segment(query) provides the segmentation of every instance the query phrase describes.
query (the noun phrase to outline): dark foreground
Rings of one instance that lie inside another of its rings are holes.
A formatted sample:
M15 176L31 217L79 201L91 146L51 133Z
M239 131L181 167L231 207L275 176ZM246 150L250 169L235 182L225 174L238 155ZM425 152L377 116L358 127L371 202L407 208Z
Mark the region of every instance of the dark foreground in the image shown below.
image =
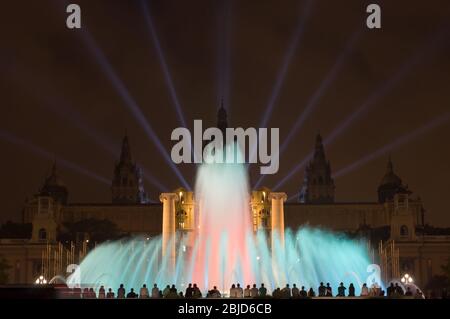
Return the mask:
M65 313L75 316L84 316L88 313L90 318L100 317L104 318L129 317L131 313L146 313L149 317L168 318L277 318L283 315L298 317L300 313L318 314L330 316L340 315L349 318L348 314L355 314L355 316L362 311L366 314L385 316L398 314L403 316L409 313L415 314L419 311L430 311L439 313L442 306L442 311L448 311L450 304L450 300L436 299L416 299L409 297L397 299L383 297L373 298L336 298L309 298L301 299L245 298L234 299L230 298L212 299L207 298L193 299L61 299L61 290L56 287L38 287L16 286L14 287L0 287L0 301L3 313L20 310L29 311L36 309L51 309L51 312L59 317Z
M111 302L115 300L122 302L143 302L147 300L157 301L168 300L173 300L173 302L184 302L182 301L197 302L198 300L209 301L211 300L215 302L219 300L224 301L245 302L255 300L261 301L286 300L342 300L373 300L396 299L416 299L418 298L402 296L401 298L373 297L330 297L298 298L273 298L272 296L253 298L202 298L196 299L174 298L143 299L137 298L113 299L83 298L79 295L74 295L72 290L62 287L48 285L36 286L37 285L23 286L17 285L19 286L0 286L0 299L5 300L9 300L18 299L22 300L27 299L36 299L41 300L45 299L50 300L54 299L61 300L81 300L84 302L90 302L94 301L103 302Z

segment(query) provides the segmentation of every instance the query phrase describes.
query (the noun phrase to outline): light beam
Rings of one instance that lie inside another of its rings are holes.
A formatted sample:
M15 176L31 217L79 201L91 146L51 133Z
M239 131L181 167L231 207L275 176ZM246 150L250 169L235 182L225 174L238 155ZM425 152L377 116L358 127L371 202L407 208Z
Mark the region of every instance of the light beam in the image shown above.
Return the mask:
M144 15L147 26L160 63L166 84L168 89L174 106L177 114L178 119L183 127L187 127L185 119L182 108L179 101L169 69L160 43L158 37L152 18L149 11L149 7L146 1L141 0L142 11Z
M333 178L338 178L343 176L349 173L371 161L403 145L408 143L417 138L427 133L431 130L446 123L450 118L450 112L449 112L435 118L424 125L418 128L413 131L403 135L390 143L380 148L374 152L363 157L359 159L353 163L339 170L333 174Z
M351 114L332 131L324 141L324 146L326 146L336 139L341 134L359 117L366 111L376 104L378 100L386 95L395 88L395 86L409 74L413 68L423 61L425 57L431 55L442 42L440 42L446 35L448 28L443 28L436 34L423 46L405 62L401 66L393 76L377 88L362 105ZM313 155L312 151L305 159L294 167L289 172L276 186L273 190L276 190L299 171L309 160Z
M18 137L11 133L0 129L0 138L9 143L22 147L27 150L40 157L51 160L55 160L63 166L69 169L86 176L91 178L106 185L110 185L110 181L104 177L101 176L75 163L55 155L40 147L35 145L30 142Z
M166 162L176 175L185 188L190 190L191 188L178 168L171 159L169 155L151 126L140 108L134 99L133 99L125 85L118 76L106 58L101 50L96 44L91 34L87 30L84 26L82 34L82 39L91 53L93 54L102 70L116 90L126 106L150 139L151 139Z
M304 33L306 23L310 15L312 8L313 1L309 0L306 0L300 17L300 20L295 30L289 46L287 51L283 59L281 67L279 71L270 97L261 121L259 127L266 127L267 124L279 95L288 71L292 60L297 49L299 43Z
M311 13L313 1L307 0L302 7L303 11L301 13L299 22L295 30L292 38L288 48L282 61L282 65L277 74L276 80L269 99L268 103L261 119L259 127L262 128L266 127L274 107L279 95L288 71L290 63L293 58L304 32L306 23ZM255 158L256 148L256 144L251 147L249 159ZM250 163L246 166L249 168L251 164Z
M311 113L328 87L332 84L337 76L348 56L355 44L362 34L362 30L359 30L352 35L341 54L340 54L329 73L328 73L323 81L319 87L309 99L304 110L298 117L293 127L290 129L287 137L284 141L281 147L279 152L280 156L285 150L294 136L301 127L309 114ZM261 175L256 183L255 188L258 188L266 176L267 175Z
M220 101L224 101L224 104L229 113L230 103L231 70L231 42L232 12L231 8L232 0L219 0L221 1L218 12L218 20L217 53L217 77L218 75L217 84L217 101L216 105L220 106Z
M56 90L51 90L50 85L46 85L42 78L39 79L24 71L22 67L15 65L15 72L10 72L9 78L26 89L37 98L41 99L43 103L39 104L50 110L76 127L85 134L90 137L92 141L114 157L117 156L118 145L112 142L98 130L93 127L88 125L80 113L65 99L53 92L55 91ZM159 189L162 193L168 189L163 185L153 176L150 173L146 172L144 178ZM43 92L52 92L51 94L39 94ZM27 81L24 79L30 79Z

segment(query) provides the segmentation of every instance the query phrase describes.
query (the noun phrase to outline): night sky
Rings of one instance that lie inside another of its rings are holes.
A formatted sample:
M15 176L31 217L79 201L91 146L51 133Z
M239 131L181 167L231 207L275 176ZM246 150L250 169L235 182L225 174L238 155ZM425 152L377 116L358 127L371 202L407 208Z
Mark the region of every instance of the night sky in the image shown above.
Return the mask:
M0 191L2 202L0 221L20 220L24 200L36 193L56 157L61 177L69 188L69 202L110 202L110 182L123 135L128 134L134 159L145 169L147 177L145 185L151 199L156 200L163 189L172 190L182 185L148 134L148 126L152 129L169 155L171 148L170 134L174 128L181 126L177 104L188 126L192 128L194 119L204 119L204 125L215 126L217 108L222 97L229 114L230 126L259 127L265 114L269 115L266 127L280 127L280 145L285 141L298 119L302 119L280 159L280 171L275 175L265 177L261 185L273 188L312 151L318 131L327 140L326 153L334 173L340 172L335 180L337 201L367 202L376 200L376 190L385 170L387 159L391 155L396 172L416 195L421 197L427 210L426 222L439 226L449 226L450 137L450 4L449 0L417 1L261 1L148 1L148 11L162 52L159 56L141 1L76 1L82 8L82 30L67 30L64 0L2 2L1 20L0 67L1 116L0 121L1 175ZM382 30L365 29L367 3L379 3L382 7ZM304 166L276 189L294 196L300 189L304 171ZM195 164L178 166L188 183L194 186ZM253 165L251 176L253 184L259 179L259 165ZM129 107L131 103L143 113L135 116Z

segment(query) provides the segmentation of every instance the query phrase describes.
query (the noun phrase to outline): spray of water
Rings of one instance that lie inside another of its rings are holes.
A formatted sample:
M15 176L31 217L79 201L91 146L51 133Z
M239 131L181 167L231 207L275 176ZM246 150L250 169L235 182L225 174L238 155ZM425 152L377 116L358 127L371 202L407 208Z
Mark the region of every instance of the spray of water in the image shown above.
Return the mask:
M368 278L367 267L371 263L366 248L366 243L352 240L321 229L305 227L296 231L286 230L284 240L269 240L271 235L263 231L254 232L252 228L248 180L245 164L229 163L221 164L203 164L198 171L196 185L196 229L190 234L179 232L172 239L177 246L175 267L170 267L170 258L166 254L162 254L162 238L158 237L148 240L144 238L134 238L123 241L104 243L88 254L74 274L68 280L69 285L81 284L96 288L101 286L116 288L123 283L127 289L137 289L144 284L151 285L155 283L160 287L173 284L182 289L189 283L196 283L204 291L215 285L221 290L226 291L234 282L242 285L263 283L270 289L282 287L289 283L316 289L321 282L328 282L336 288L341 281L348 285L353 282L358 293L362 282L361 278ZM236 157L241 156L240 152L236 152ZM227 155L232 150L228 146Z

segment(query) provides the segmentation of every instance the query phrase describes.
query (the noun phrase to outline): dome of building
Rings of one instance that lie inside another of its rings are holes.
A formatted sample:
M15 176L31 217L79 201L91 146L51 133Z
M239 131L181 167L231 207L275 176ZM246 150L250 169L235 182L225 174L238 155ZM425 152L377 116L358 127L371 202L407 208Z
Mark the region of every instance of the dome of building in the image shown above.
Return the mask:
M68 192L67 188L62 180L59 175L57 171L56 163L54 163L50 174L45 180L43 185L40 190L39 194L42 196L49 196L53 198L57 201L63 204L67 204Z
M385 175L384 175L380 184L378 188L378 193L379 203L383 203L387 201L392 200L395 194L401 191L406 191L406 189L403 185L402 181L400 177L394 173L393 166L391 159L389 158Z

